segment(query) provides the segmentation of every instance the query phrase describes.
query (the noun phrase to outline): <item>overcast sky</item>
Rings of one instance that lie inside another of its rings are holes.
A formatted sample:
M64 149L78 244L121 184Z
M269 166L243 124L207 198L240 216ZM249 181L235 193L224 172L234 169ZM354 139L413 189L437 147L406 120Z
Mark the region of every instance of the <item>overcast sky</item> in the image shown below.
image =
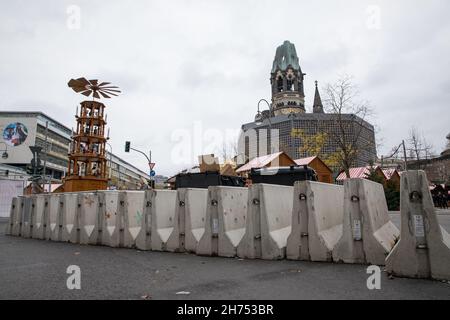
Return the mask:
M407 138L409 129L415 125L434 146L435 152L440 153L445 146L445 137L450 131L450 34L450 1L298 1L203 1L199 0L169 1L12 1L0 0L0 110L18 110L41 111L70 127L74 126L75 106L84 98L67 87L69 78L83 77L111 82L124 90L121 96L103 101L107 106L113 152L146 171L148 167L142 155L122 152L125 140L132 140L132 147L153 151L157 174L171 175L189 164L174 160L174 151L179 145L176 138L179 133L191 134L192 163L197 152L215 152L208 130L216 129L222 132L239 129L242 124L252 121L260 98L270 99L270 71L277 46L287 39L295 44L305 78L306 108L311 113L315 79L321 88L344 73L353 75L363 97L370 101L376 113L371 121L378 129L376 140L382 144L377 154L387 154L392 147Z

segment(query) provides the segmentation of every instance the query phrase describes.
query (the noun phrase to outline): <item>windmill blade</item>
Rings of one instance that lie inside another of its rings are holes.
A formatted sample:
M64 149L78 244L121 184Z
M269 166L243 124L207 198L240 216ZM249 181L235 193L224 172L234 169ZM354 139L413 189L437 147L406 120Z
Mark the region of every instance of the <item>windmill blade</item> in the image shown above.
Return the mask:
M101 86L106 85L111 83L109 82L103 82L98 85Z
M108 89L101 88L101 90L112 92L120 93L122 91L118 90Z
M77 92L85 90L85 89L84 85L77 80L72 79L68 82L68 86L70 87Z
M73 86L72 85L72 89L76 92L77 92L77 93L81 91L85 91L86 89L85 87Z
M93 91L93 97L100 99L100 97L97 91Z
M111 92L103 90L101 90L109 95L117 96L118 94Z
M103 91L99 91L100 94L105 98L110 98L110 96L109 96L105 93Z
M107 87L102 86L99 88L103 89L114 90L118 90L119 88L115 86L111 86Z
M88 90L80 93L82 94L89 97L89 96L92 92L92 90Z
M92 79L94 80L89 80L89 83L95 85L97 85L98 81L97 79Z
M76 79L76 81L80 82L81 84L85 86L89 84L89 81L83 77L81 78Z

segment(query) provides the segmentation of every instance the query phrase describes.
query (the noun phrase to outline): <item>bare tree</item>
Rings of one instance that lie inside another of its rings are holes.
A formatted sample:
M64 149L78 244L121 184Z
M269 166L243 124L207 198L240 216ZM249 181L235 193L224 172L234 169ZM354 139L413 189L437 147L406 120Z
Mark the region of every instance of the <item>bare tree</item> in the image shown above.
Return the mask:
M433 153L433 146L427 142L423 134L420 134L416 127L412 127L409 132L408 145L407 149L411 157L418 161L425 159L427 159L431 157Z
M347 177L350 177L349 170L355 162L360 152L373 150L374 146L364 136L364 130L367 125L366 119L373 114L372 110L368 101L364 100L360 100L358 88L352 82L352 77L345 75L340 77L335 83L326 85L325 94L325 106L328 113L335 114L334 120L334 125L326 130L328 137L332 143L336 145L336 152L333 154L334 160L345 172Z

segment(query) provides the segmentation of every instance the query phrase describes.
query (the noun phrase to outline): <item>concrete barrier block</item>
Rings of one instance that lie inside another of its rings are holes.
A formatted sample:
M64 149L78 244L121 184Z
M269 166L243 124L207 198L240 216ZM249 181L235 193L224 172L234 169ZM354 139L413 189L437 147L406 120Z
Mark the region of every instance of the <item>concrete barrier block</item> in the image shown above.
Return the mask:
M20 209L18 197L14 197L11 202L10 213L10 214L7 226L5 232L6 235L14 235L13 232L14 226L16 222L17 216L19 212L19 208Z
M291 232L291 224L293 205L293 187L265 184L255 184L250 187L248 201L248 209L245 234L238 247L237 251L239 257L248 258L277 259L283 259L285 254L287 239Z
M99 200L97 192L81 192L78 197L79 219L80 239L79 244L91 244L93 245L101 243L101 239L99 236L99 231L102 227L102 216L99 211Z
M121 191L98 191L99 201L99 213L101 216L102 221L101 240L101 244L112 247L119 247L121 242L120 236L121 234L121 228L122 210L123 206L121 206L120 201L123 201L119 198Z
M62 226L61 235L61 240L65 242L79 243L80 238L79 215L79 206L78 199L79 193L72 192L70 193L62 193L60 197L60 218Z
M121 246L131 248L136 246L136 240L141 230L142 226L142 219L144 214L145 208L144 204L145 196L144 191L123 191L123 198L124 202L123 215L124 219L123 220L124 225L123 226L124 233L123 238L123 243L121 243Z
M205 231L197 246L197 254L213 256L216 255L227 257L233 257L237 255L237 248L245 233L245 229L247 212L248 192L248 188L218 186L208 187L208 195Z
M136 239L136 247L141 250L151 250L151 243L152 221L152 216L153 196L154 190L144 190L144 203L143 214L141 220L141 226L140 230Z
M186 194L186 189L181 188L177 190L176 203L176 207L174 217L174 226L173 230L168 239L166 245L166 250L170 252L185 252L185 238L186 226L185 222L186 200L185 198Z
M32 214L33 214L32 205L32 200L30 196L24 196L23 199L22 215L21 228L21 236L27 238L31 238Z
M46 225L45 237L47 240L58 241L62 241L62 217L61 219L62 210L61 212L62 204L61 194L50 194L46 196L47 205L46 210L47 211L46 218Z
M167 242L166 251L179 252L187 251L192 252L196 252L197 244L204 232L206 217L207 189L189 188L182 188L177 190L177 197L176 201L177 205L174 220L175 220L174 229Z
M16 205L14 215L12 222L13 223L11 231L11 235L16 236L21 236L21 232L22 218L24 206L24 196L18 196L16 201Z
M185 212L185 250L192 253L196 252L198 242L199 242L205 231L208 191L207 189L193 188L187 188L185 194L185 204L184 208Z
M299 260L322 261L332 261L332 251L342 234L343 210L344 190L343 186L310 181L299 181L294 184L292 224L292 231L287 240L286 255L288 259Z
M167 242L169 238L174 230L175 220L175 215L177 208L177 190L153 190L152 197L152 206L151 239L151 244L152 250L161 251L167 251Z
M390 220L383 187L381 184L365 179L347 179L344 184L345 195L344 200L343 234L333 252L333 259L338 262L384 265L386 257L392 249L398 239L400 232Z
M439 224L430 192L428 186L428 181L425 172L421 170L402 172L400 181L401 191L400 201L401 229L400 239L386 259L386 271L400 277L423 278L430 278L442 280L450 280L450 236Z
M32 203L32 211L31 218L32 216L31 231L31 237L38 239L44 239L45 237L46 216L45 195L43 194L31 195Z

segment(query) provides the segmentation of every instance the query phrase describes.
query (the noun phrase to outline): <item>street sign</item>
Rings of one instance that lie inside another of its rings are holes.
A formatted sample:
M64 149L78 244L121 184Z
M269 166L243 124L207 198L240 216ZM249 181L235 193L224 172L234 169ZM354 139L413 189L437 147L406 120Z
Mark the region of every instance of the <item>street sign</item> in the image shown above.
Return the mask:
M155 165L155 163L150 162L149 164L150 170L154 170L153 169Z
M156 172L153 170L150 171L150 176L152 177L156 175Z

